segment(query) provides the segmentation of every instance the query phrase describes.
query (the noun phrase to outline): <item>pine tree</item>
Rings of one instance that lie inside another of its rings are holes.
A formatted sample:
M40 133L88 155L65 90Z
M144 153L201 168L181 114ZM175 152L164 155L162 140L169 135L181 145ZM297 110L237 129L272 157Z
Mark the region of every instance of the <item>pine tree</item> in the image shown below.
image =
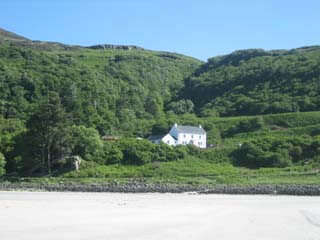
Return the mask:
M61 104L59 95L54 92L49 92L46 99L42 101L38 108L31 116L27 123L28 132L27 132L25 140L27 145L25 168L34 170L39 168L46 169L48 173L51 173L51 166L53 161L62 157L64 150L65 132L65 128L67 124L65 112ZM34 166L30 166L31 163Z

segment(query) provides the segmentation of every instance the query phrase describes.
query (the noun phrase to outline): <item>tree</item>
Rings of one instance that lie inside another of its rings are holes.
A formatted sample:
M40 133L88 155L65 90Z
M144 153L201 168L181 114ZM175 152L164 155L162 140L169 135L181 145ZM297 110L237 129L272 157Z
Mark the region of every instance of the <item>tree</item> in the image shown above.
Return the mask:
M191 113L193 112L194 106L193 102L190 100L180 100L177 102L173 102L169 104L168 109L172 111L176 114L180 114Z
M101 161L101 157L103 153L103 143L97 130L93 128L88 128L84 126L75 126L75 125L68 128L67 130L66 145L70 150L70 155L78 155L87 160L93 160L98 162Z
M20 165L21 161L19 161L20 156L21 152L17 148L17 142L19 141L20 137L25 131L25 127L23 121L22 121L18 119L4 119L0 116L0 152L5 156L6 160L6 172L18 172L19 170Z
M103 147L104 157L104 163L107 164L119 164L122 162L123 158L123 154L122 152L117 145L117 143L113 142L105 142Z
M5 162L6 164L5 159L2 153L0 153L0 176L2 176L5 172Z
M151 114L156 117L160 116L163 111L163 103L161 97L158 95L152 96L154 95L149 95L146 99L145 108L146 112L150 113Z
M64 146L65 138L66 116L65 112L61 104L59 95L54 92L49 92L46 99L42 101L36 110L31 116L27 123L28 131L24 139L26 143L25 164L25 169L30 169L31 166L33 171L34 170L39 168L46 169L48 173L51 173L51 165L53 161L63 158L66 150Z
M157 135L163 134L167 132L170 128L171 127L168 122L162 119L159 119L152 127L152 134Z

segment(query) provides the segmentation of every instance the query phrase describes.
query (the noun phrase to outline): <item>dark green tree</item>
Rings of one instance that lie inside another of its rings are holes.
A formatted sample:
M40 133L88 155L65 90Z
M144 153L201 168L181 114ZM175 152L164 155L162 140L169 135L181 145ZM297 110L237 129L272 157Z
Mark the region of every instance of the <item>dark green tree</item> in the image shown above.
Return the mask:
M5 159L2 153L0 153L0 176L2 176L5 172L5 162L6 164Z
M172 111L177 114L179 114L192 113L194 109L194 105L192 101L190 100L180 100L177 102L173 102L169 104L168 109Z
M46 99L43 100L36 110L31 116L27 123L28 131L24 139L26 146L24 158L24 168L33 170L42 168L42 170L46 169L48 173L51 173L52 162L61 159L66 152L65 144L67 120L67 116L61 104L60 98L58 94L54 92L49 92Z

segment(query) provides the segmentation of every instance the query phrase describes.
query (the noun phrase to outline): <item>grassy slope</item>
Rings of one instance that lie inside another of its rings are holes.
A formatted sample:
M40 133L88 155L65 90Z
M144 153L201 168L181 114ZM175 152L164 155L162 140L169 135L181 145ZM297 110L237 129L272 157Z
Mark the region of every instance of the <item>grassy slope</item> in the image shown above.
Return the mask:
M115 181L120 182L127 182L133 179L142 180L148 183L173 183L184 184L207 185L227 184L240 185L281 184L320 184L320 176L319 171L310 166L301 166L289 167L281 169L271 168L264 168L257 170L250 170L243 168L236 168L229 164L218 164L212 163L206 160L196 159L186 159L180 161L163 163L151 164L140 166L123 166L119 165L101 166L95 166L87 167L78 172L72 172L53 178L24 178L20 181L33 182L43 182L54 183L58 182L83 183L99 183Z

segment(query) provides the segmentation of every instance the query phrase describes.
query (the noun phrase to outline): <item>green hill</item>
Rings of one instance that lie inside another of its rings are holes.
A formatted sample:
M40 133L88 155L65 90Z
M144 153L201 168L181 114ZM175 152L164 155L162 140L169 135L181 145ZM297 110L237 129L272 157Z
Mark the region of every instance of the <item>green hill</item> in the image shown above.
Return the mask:
M212 58L198 68L193 75L185 81L185 87L181 93L180 98L191 99L195 105L198 113L204 116L209 115L234 116L245 115L253 115L277 113L320 110L320 47L315 46L295 49L288 51L283 50L277 51L266 51L257 49L237 51L228 55Z
M120 134L123 130L128 135L136 134L137 120L145 119L149 120L162 115L164 106L183 86L183 79L193 72L201 63L199 60L173 53L159 52L145 50L101 49L96 50L80 47L76 49L63 50L51 48L47 50L36 48L36 44L43 47L43 43L31 43L30 47L7 44L0 45L0 70L1 92L0 96L2 103L0 107L3 118L18 118L22 120L27 120L39 103L51 92L57 93L63 106L73 122L91 127L97 128L101 134ZM144 131L138 135L143 136Z
M143 177L157 181L164 180L201 183L251 183L247 177L262 178L256 182L268 183L267 175L281 183L287 183L291 180L298 182L299 176L310 176L320 165L320 95L320 47L315 46L289 50L266 51L262 50L242 50L223 56L211 58L205 63L193 58L175 53L148 50L141 47L105 44L88 47L74 46L50 42L32 41L1 29L0 34L0 174L5 170L10 175L42 176L46 175L73 178L124 178ZM167 132L174 122L191 125L202 124L208 133L208 142L213 148L201 150L188 146L170 147L166 145L155 145L145 140L136 140L137 136L144 138L152 134ZM70 162L73 156L79 156L84 160L80 172L70 171ZM120 137L119 141L110 142L101 140L105 134ZM307 183L318 182L318 176L312 175ZM266 166L272 170L263 170Z

